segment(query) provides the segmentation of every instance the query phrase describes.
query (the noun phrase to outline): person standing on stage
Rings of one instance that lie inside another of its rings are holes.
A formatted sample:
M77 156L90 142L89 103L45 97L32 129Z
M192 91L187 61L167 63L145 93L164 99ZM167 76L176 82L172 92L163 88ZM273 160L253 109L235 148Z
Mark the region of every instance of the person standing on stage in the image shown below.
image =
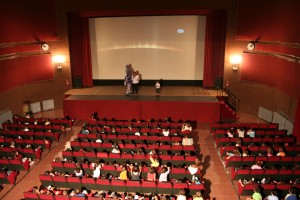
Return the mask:
M133 73L132 84L132 94L135 94L133 93L137 94L138 92L140 77L139 73L137 72L139 71L137 71Z
M160 96L160 85L159 81L156 81L155 87L156 89L156 95L157 97Z
M124 84L126 87L126 91L125 95L129 95L131 93L132 77L132 66L133 65L129 64L127 65L126 66L126 73L125 77Z

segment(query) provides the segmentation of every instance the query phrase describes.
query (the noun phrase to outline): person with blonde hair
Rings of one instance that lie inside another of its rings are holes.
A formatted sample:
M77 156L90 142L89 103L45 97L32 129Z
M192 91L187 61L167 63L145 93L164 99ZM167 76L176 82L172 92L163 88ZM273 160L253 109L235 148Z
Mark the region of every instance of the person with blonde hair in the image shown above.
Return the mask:
M193 195L193 200L204 200L200 191L198 191L194 194L196 195Z

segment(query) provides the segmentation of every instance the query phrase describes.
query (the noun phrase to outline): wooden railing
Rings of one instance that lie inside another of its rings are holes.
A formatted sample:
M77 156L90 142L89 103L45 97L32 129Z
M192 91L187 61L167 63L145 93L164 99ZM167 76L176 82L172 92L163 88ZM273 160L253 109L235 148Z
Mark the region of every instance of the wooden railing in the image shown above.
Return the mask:
M225 88L224 88L222 89L221 89L217 91L217 95L219 99L219 100L223 100L225 102L236 112L240 111L239 110L240 99L235 96L229 89Z

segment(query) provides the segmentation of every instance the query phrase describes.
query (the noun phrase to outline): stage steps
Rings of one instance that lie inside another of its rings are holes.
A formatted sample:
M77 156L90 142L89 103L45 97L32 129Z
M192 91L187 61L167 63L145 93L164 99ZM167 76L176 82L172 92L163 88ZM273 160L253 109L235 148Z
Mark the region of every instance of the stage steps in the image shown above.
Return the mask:
M226 102L221 100L220 103L220 122L237 122L238 118L239 118L236 112L227 104L226 103Z

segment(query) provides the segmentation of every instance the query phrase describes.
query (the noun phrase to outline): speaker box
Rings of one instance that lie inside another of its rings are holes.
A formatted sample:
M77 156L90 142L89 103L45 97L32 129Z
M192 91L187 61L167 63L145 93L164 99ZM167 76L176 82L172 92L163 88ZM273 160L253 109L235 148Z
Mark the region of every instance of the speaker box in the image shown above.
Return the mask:
M215 77L214 88L217 89L222 89L223 87L223 78L221 77Z
M82 88L82 77L80 76L75 76L77 77L73 77L73 88Z

